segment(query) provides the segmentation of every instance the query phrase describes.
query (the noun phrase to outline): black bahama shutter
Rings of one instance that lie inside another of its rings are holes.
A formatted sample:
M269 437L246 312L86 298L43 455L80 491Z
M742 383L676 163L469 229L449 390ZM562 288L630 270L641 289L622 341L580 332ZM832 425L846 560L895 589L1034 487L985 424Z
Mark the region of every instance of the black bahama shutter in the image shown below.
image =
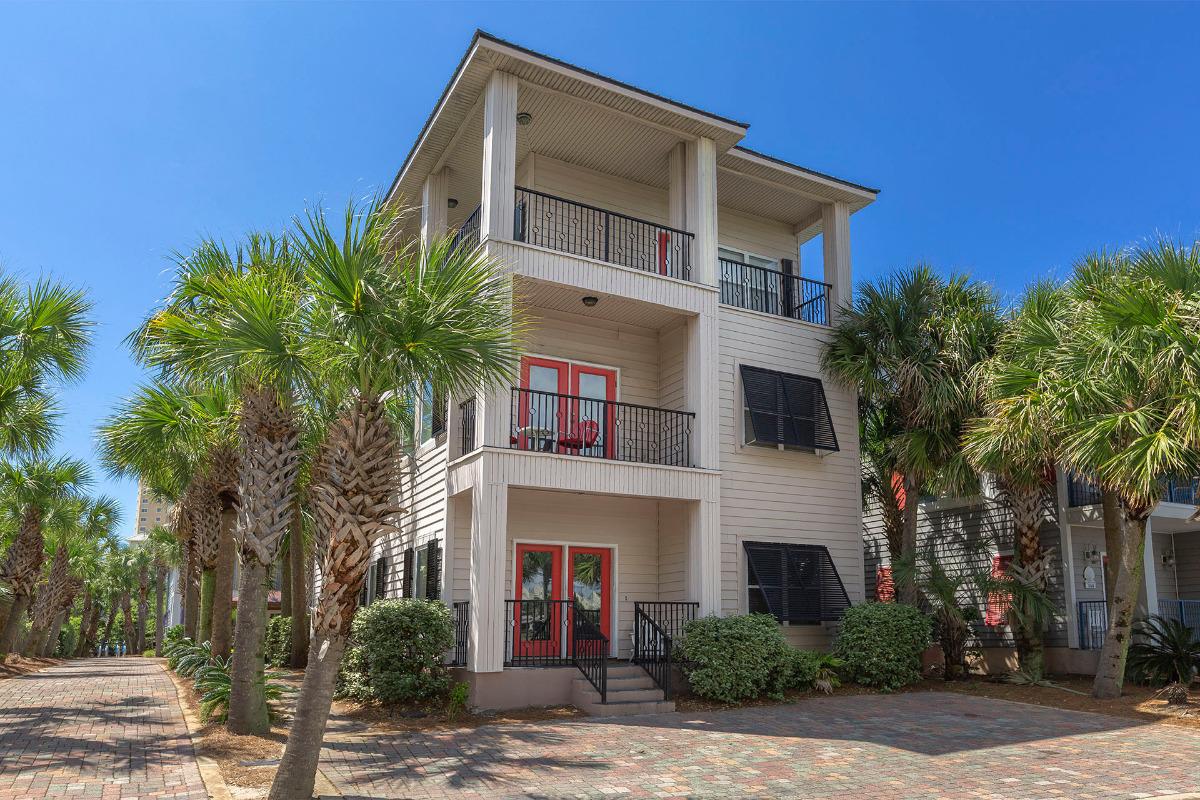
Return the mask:
M376 565L375 576L374 599L378 600L385 599L386 595L387 559L383 555L377 559Z
M441 548L439 542L435 540L426 544L426 575L425 596L426 600L440 600L441 572Z
M839 447L821 381L815 378L742 365L741 373L746 415L746 443L811 450L839 451Z
M747 557L750 610L769 613L781 622L814 623L838 621L851 603L827 548L821 545L745 542L744 547Z
M414 549L410 547L404 551L403 575L402 586L402 597L410 599L413 595L413 573L415 565L415 556Z

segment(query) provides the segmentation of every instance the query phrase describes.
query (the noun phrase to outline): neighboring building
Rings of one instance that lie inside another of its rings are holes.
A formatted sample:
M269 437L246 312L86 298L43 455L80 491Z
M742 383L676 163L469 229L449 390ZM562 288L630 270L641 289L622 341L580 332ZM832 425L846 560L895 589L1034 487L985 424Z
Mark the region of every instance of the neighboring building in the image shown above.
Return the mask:
M849 217L875 200L876 191L738 146L748 127L478 33L395 179L388 200L421 205L405 234L426 237L453 232L464 247L478 243L511 269L514 304L533 325L514 385L473 397L423 396L415 452L407 466L402 533L378 544L364 597L437 597L454 607L460 642L454 653L472 687L472 702L485 708L574 701L587 707L600 701L608 657L636 657L663 683L666 641L692 616L767 611L782 620L789 640L809 647L825 647L843 608L864 598L856 406L853 391L824 380L818 359L836 309L851 296ZM634 698L663 698L652 682L638 694L609 690L609 708L649 709Z
M142 539L146 538L155 527L168 525L172 506L169 502L158 496L139 480L136 509L136 537Z
M1105 573L1106 554L1098 492L1087 483L1060 473L1054 486L1048 489L1041 530L1041 546L1053 555L1049 590L1057 611L1045 635L1047 669L1052 672L1094 674L1107 628ZM1200 522L1187 521L1196 512L1198 482L1165 482L1163 498L1148 520L1144 567L1145 578L1138 606L1138 616L1154 613L1183 620L1200 636ZM949 572L964 575L1002 571L1013 557L1014 531L1008 510L985 479L981 493L975 497L922 499L918 513L918 552L933 554ZM987 597L969 585L962 591L980 610L980 619L972 625L975 645L982 651L987 670L1007 670L1015 667L1015 653L1002 597ZM890 567L881 519L868 512L864 521L864 553L867 599L889 599L891 592Z

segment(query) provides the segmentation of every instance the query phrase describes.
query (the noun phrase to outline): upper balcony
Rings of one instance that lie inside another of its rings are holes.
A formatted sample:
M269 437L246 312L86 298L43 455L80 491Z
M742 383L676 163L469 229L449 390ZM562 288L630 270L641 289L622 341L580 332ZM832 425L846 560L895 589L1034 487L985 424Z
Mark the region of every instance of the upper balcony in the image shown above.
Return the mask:
M1200 505L1200 478L1180 479L1166 479L1161 482L1162 490L1160 501L1164 503L1192 506ZM1068 476L1068 507L1076 508L1100 504L1102 500L1099 488L1093 483L1085 478L1073 474Z

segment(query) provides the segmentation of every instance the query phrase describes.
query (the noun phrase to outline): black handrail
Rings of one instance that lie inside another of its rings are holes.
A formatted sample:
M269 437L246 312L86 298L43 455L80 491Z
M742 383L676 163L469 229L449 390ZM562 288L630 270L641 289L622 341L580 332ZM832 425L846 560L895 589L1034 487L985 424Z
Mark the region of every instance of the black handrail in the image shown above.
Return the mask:
M1107 602L1103 600L1095 601L1078 601L1078 627L1080 648L1084 650L1098 650L1102 648L1105 640L1108 626Z
M690 443L695 413L515 387L512 391L510 411L510 448L584 456L621 461L692 467Z
M462 224L455 233L451 243L451 251L456 250L461 244L470 247L478 246L480 235L481 213L481 204L475 209Z
M572 606L571 645L571 656L574 664L597 691L603 705L607 700L607 669L609 653L609 640L603 633L598 623L597 614L584 609L576 602Z
M719 277L720 303L822 325L829 325L828 308L832 288L830 284L760 266L719 258Z
M505 663L514 666L570 666L573 662L566 645L570 629L572 600L506 600Z
M693 602L652 601L648 602L634 602L634 643L633 662L643 668L664 694L664 699L670 699L672 695L671 678L677 657L676 648L683 635L686 624L696 616L700 604Z
M469 601L459 601L453 603L452 609L454 621L455 645L452 665L459 666L466 666L468 653L470 624L469 609Z
M461 402L459 406L460 416L460 426L461 456L473 452L476 448L475 444L476 424L476 399L472 397Z
M1200 505L1200 479L1165 479L1159 482L1162 488L1161 501L1189 505ZM1071 473L1068 477L1068 507L1077 507L1102 503L1102 493L1099 487L1088 478Z
M691 251L694 238L692 233L565 198L517 186L514 220L514 240L684 280L691 280Z

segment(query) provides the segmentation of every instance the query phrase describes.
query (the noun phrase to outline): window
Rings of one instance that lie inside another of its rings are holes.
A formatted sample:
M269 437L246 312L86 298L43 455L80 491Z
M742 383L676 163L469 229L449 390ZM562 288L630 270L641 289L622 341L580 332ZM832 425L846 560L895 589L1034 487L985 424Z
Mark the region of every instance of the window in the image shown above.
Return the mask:
M744 547L747 559L748 608L751 613L767 613L782 622L814 624L839 620L850 602L827 548L819 545L777 543L745 542Z
M778 313L781 286L780 265L775 260L724 247L718 247L720 303L744 308Z
M422 386L421 401L421 425L420 442L422 443L442 435L446 429L446 412L447 400L444 390L436 389L429 381Z
M427 590L429 560L428 558L429 554L427 547L423 547L415 551L414 596L421 599L426 598Z
M813 378L743 365L741 371L744 400L744 435L746 444L769 446L813 451L818 450L835 451L839 450L821 381Z

